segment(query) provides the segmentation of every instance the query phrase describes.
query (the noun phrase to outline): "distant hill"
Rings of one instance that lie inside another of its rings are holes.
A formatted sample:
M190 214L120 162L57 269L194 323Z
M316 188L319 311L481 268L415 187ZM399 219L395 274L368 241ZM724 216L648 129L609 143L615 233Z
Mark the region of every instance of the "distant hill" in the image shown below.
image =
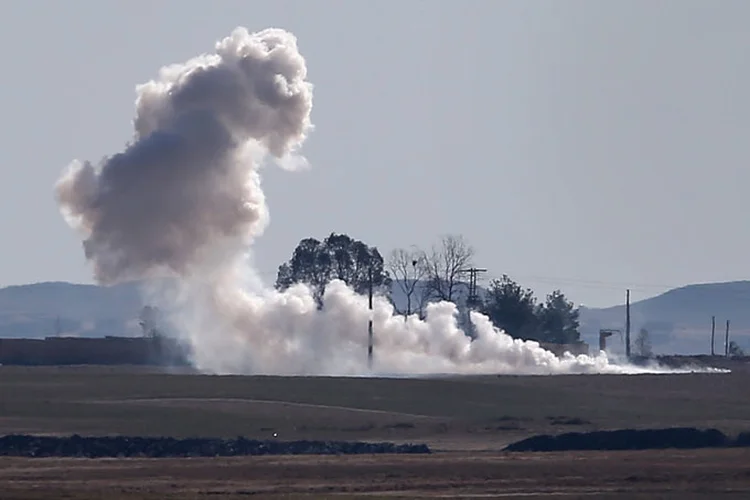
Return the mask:
M96 337L110 335L140 335L138 316L144 304L136 284L126 284L109 287L53 282L0 288L0 337L16 337L39 338L57 334ZM647 328L657 353L705 353L709 351L711 316L715 314L717 323L716 350L723 351L725 320L731 319L731 338L750 350L750 281L692 285L672 290L660 295L631 304L632 338L642 328ZM625 305L606 308L581 308L581 329L583 338L593 346L598 344L598 332L600 328L625 329ZM394 283L392 293L393 299L399 309L405 309L406 298L400 288ZM622 349L621 340L615 337L608 342L614 349ZM460 297L465 298L467 287L461 286L459 290ZM416 299L412 309L417 309ZM478 294L483 295L481 287Z
M715 344L717 352L723 352L723 345L726 320L730 320L730 340L735 340L744 348L750 348L750 281L735 281L722 283L696 284L674 289L657 296L631 303L631 339L635 337L641 328L648 330L656 351L660 353L683 353L687 354L708 353L710 349L711 316L716 316L716 331ZM588 342L597 343L599 328L615 328L625 330L625 304L612 307L597 309L581 308L581 331Z
M109 287L74 284L61 282L42 283L7 287L0 289L0 336L5 338L22 337L32 338L59 335L98 337L109 335L138 335L140 331L137 319L143 304L136 284L126 284Z

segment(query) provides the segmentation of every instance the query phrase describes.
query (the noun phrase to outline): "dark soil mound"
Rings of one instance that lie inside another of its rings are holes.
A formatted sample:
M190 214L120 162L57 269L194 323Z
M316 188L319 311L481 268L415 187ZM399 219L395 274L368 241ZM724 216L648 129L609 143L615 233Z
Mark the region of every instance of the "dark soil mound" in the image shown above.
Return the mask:
M686 449L731 446L736 444L721 432L715 429L703 430L692 428L669 428L663 429L599 431L584 433L567 433L553 436L547 435L534 436L511 444L504 449L508 451L557 451L580 450L632 450L665 449L669 448Z
M83 437L76 435L69 437L45 437L25 435L9 435L0 438L0 456L49 457L86 457L91 458L114 457L202 457L260 455L304 454L403 454L430 453L429 448L423 444L416 445L406 444L327 441L293 441L289 442L249 440L241 437L234 439L193 438L183 439L156 437Z

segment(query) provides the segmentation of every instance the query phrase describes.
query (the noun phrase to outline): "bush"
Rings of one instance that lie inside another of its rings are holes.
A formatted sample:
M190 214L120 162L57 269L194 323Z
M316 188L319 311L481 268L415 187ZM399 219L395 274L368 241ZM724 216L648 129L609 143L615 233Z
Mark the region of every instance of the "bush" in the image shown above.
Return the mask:
M715 429L703 430L692 428L670 428L666 429L598 431L587 433L567 433L554 436L546 435L534 436L506 446L505 451L561 451L584 450L638 450L676 448L681 449L688 449L729 446L735 444L721 432Z
M69 437L45 437L26 435L9 435L0 438L0 456L45 457L80 457L93 458L116 457L144 457L153 458L176 457L207 457L252 455L345 454L402 454L431 453L425 444L407 444L325 441L293 441L289 442L249 440L242 437L233 439L193 438L186 439L118 436L114 437L83 437L76 435Z

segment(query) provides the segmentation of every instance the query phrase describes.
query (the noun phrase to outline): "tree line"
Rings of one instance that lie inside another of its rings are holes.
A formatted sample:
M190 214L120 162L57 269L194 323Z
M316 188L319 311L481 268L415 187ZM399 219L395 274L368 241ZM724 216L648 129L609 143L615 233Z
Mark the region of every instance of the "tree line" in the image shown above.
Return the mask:
M304 283L311 286L319 307L323 308L323 293L326 285L333 279L343 280L359 294L367 294L372 286L373 293L390 299L397 313L406 317L415 314L423 318L428 303L444 300L454 302L461 308L466 308L469 290L467 271L474 266L475 249L460 235L446 235L428 250L412 247L395 249L384 259L376 246L370 246L345 234L332 233L324 239L307 238L300 241L289 260L279 266L275 286L281 291L297 283ZM489 317L496 326L515 338L565 344L575 343L580 340L578 308L559 290L552 291L540 302L531 289L523 287L506 275L498 279L491 279L485 293L479 295L471 307ZM395 301L394 292L402 296L402 301Z

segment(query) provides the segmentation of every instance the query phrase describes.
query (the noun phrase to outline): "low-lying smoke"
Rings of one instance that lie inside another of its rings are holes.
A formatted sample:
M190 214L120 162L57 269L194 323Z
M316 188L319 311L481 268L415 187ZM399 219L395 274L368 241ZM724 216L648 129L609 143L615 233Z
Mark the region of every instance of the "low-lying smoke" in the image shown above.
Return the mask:
M252 240L262 233L268 222L268 213L258 171L268 158L285 167L305 164L298 151L311 129L312 85L307 80L306 62L298 51L296 37L281 29L270 29L252 34L240 27L215 45L215 52L162 68L157 79L138 86L133 139L123 151L96 163L73 161L56 186L57 200L68 223L82 234L85 256L92 263L96 280L102 284L175 276L180 286L159 292L160 301L169 306L174 327L191 345L197 369L220 373L311 374L368 374L366 325L371 314L366 301L340 281L331 282L324 295L325 307L320 311L309 289L301 284L283 292L246 285L251 272L245 257ZM493 373L544 374L643 371L611 364L605 355L557 357L534 342L517 341L495 328L484 315L472 314L477 336L473 341L458 327L456 305L444 302L428 306L426 319L396 317L386 299L376 299L372 315L376 334L374 372L392 374L461 373Z

